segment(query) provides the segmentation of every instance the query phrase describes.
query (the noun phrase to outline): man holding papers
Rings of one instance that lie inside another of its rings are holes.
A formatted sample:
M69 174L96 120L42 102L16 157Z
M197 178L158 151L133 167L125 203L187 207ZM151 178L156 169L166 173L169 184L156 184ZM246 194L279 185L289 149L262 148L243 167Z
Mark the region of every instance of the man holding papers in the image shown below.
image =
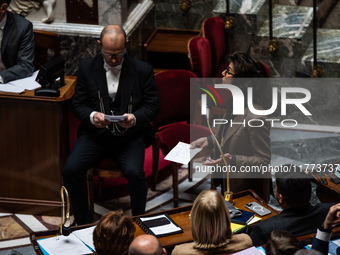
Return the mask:
M87 195L83 177L87 170L94 166L107 156L115 158L120 165L128 182L131 201L132 215L143 214L145 210L147 191L147 184L144 171L144 148L152 143L153 133L150 122L158 112L158 92L155 84L152 66L129 57L126 53L126 33L119 25L109 25L104 28L98 41L102 53L93 58L82 61L79 66L76 86L72 104L74 114L81 122L78 132L78 140L76 141L62 172L64 183L69 192L76 222L80 224L88 223L92 221L87 202ZM105 119L105 115L123 115L125 119L111 120L116 122L111 122Z

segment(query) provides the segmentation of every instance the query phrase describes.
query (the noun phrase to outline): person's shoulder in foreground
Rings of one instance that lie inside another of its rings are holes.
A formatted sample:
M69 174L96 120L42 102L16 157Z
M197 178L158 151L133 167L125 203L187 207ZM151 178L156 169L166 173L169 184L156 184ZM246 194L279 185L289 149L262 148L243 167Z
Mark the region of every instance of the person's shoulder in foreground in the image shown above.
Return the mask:
M228 241L226 245L218 248L213 248L201 249L195 248L195 244L194 242L177 245L175 247L171 254L174 255L181 255L189 254L187 255L196 254L216 254L228 252L235 252L243 250L252 246L252 242L249 236L249 235L243 233L241 234L236 234L231 237Z

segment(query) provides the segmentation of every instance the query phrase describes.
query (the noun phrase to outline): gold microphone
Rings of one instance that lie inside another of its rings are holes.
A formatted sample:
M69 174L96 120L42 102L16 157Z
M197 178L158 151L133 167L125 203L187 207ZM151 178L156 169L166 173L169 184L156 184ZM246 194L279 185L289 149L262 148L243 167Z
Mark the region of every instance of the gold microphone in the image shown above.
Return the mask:
M62 218L61 223L59 226L59 229L60 235L68 236L71 232L70 211L70 202L68 193L67 189L63 186L61 188L60 194L61 192L61 203L62 201L61 214ZM65 206L65 198L63 197L66 197L66 209Z
M209 129L213 139L218 148L224 163L227 168L227 191L225 191L224 196L225 200L233 204L234 202L233 197L233 193L234 192L230 191L230 176L229 178L230 170L230 165L228 164L223 152L222 148L212 130L210 126L209 117L209 108L208 108L206 113L207 123ZM223 184L221 185L224 185L224 177L223 180Z

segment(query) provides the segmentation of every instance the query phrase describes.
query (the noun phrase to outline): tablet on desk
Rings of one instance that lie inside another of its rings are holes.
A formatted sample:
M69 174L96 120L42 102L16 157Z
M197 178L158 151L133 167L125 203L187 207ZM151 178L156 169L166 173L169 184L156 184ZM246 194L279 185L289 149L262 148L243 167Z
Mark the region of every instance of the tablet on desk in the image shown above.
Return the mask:
M128 116L126 115L107 115L103 116L106 117L104 118L110 122L116 122L121 121L127 119Z

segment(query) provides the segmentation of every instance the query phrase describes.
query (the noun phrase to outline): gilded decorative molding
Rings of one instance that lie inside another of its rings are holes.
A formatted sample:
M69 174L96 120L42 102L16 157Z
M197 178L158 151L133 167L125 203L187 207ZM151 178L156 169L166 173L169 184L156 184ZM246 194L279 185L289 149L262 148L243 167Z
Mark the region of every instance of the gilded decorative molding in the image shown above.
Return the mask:
M182 0L181 9L183 12L188 12L192 5L191 0Z

